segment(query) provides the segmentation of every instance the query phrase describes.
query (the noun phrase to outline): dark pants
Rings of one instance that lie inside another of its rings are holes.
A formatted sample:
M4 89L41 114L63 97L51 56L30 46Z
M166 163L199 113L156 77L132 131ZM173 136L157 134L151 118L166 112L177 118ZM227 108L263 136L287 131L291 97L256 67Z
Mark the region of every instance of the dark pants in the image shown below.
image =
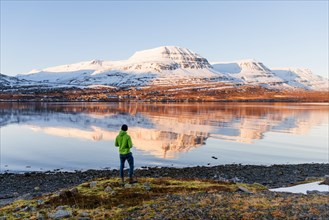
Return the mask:
M129 178L132 178L133 177L134 165L134 159L131 152L127 154L120 154L120 174L121 178L124 178L124 168L125 162L127 159L129 166Z

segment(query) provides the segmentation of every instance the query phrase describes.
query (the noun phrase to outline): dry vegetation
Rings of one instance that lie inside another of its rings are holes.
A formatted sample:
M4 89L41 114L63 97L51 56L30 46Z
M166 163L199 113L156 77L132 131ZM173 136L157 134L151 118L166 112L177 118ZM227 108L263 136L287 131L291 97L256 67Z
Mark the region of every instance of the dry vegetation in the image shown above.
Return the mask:
M193 84L185 84L178 86L170 86L166 85L149 87L123 88L120 89L111 87L88 88L84 89L75 88L65 89L36 90L19 92L0 92L0 100L41 101L141 101L164 102L170 102L177 101L181 102L190 101L261 101L307 102L329 102L329 91L318 91L294 90L271 90L258 86L236 86L228 85L218 82L206 83L197 85Z
M264 186L257 184L252 185L221 182L208 180L189 180L165 178L140 178L138 183L133 185L127 184L123 187L117 178L102 178L91 182L87 182L73 188L66 189L31 200L21 200L0 208L0 218L5 215L7 219L38 219L55 218L54 214L63 212L71 219L175 219L258 219L309 218L321 216L329 216L329 196L313 195L300 195L273 193L268 191ZM247 190L242 193L239 187Z

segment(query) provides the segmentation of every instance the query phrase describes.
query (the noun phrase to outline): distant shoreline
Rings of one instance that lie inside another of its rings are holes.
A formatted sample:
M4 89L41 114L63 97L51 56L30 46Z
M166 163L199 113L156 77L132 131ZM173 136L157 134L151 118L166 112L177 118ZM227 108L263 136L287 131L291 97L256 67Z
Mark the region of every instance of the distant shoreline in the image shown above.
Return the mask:
M203 89L198 87L183 85L177 86L164 86L145 88L124 88L120 89L108 88L87 88L83 89L79 88L49 89L29 89L20 91L0 91L0 102L6 101L33 102L157 102L161 103L182 102L269 102L329 102L329 91L325 91L293 90L273 90L264 88L260 86L245 86L217 89Z
M325 103L329 104L329 101L320 101L316 100L312 101L312 100L308 101L292 100L275 100L263 99L265 100L259 99L261 100L216 100L194 101L185 101L181 100L169 101L157 101L141 100L135 101L137 100L119 101L66 101L51 101L29 100L0 100L0 103L164 103L162 104L169 103Z

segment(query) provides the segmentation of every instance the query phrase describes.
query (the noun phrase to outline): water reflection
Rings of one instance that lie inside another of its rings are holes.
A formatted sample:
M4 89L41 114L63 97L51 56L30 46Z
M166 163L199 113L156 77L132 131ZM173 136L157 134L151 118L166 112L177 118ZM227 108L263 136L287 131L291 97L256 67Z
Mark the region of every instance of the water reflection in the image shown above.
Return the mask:
M92 141L113 141L123 123L129 124L129 132L137 149L160 158L175 158L178 152L187 152L194 148L206 145L208 138L241 143L251 144L258 140L262 140L267 132L278 132L296 134L307 134L315 126L328 124L328 117L329 107L326 103L321 105L311 104L253 103L202 103L186 104L112 103L15 103L0 103L0 126L4 127L13 124L18 124L36 132L42 132L49 135Z

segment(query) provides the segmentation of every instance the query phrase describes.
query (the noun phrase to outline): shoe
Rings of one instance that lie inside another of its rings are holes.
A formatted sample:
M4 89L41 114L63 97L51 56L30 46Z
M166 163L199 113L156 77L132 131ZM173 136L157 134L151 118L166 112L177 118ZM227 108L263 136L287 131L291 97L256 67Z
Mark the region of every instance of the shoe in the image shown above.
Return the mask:
M134 178L130 178L129 183L129 184L133 184L138 182L139 181L132 179Z

